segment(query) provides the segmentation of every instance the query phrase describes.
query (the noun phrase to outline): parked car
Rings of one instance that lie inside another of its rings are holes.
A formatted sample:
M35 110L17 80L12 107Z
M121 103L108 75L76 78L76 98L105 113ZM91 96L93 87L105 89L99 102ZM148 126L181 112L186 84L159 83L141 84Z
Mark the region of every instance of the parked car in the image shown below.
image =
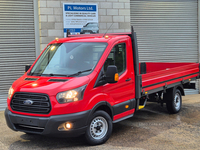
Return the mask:
M90 22L86 24L86 26L85 24L81 30L80 34L94 34L99 33L99 29L98 24L97 22Z

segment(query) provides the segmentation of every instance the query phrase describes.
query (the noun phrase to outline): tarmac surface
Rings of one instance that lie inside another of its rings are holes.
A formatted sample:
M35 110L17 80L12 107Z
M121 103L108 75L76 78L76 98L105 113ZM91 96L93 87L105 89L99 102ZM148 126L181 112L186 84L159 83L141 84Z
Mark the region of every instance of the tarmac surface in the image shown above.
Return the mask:
M154 149L163 150L200 150L200 94L196 95L188 95L183 97L183 101L182 110L177 114L168 114L165 105L163 107L156 103L148 103L145 108L135 113L134 117L131 118L118 123L114 125L113 133L110 138L105 144L96 146L88 146L83 137L71 138L53 138L45 137L37 135L30 135L20 132L15 132L8 128L5 121L3 111L0 112L0 150L67 150L88 150L92 149L97 150L156 150Z

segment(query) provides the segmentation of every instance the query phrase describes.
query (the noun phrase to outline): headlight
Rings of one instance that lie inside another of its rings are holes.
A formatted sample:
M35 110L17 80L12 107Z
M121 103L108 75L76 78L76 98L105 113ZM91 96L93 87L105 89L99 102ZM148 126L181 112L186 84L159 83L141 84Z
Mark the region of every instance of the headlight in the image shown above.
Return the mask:
M59 93L58 93L56 97L58 102L62 104L62 103L66 103L78 101L83 99L84 92L86 87L86 85L83 86L72 90L71 90Z
M9 89L8 94L8 98L10 99L14 92L14 88L13 90L12 85Z

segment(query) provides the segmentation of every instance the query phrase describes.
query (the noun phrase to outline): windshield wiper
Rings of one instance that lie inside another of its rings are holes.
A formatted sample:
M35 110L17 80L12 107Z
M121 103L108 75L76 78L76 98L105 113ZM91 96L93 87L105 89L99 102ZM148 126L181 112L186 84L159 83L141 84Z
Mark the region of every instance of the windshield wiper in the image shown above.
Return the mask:
M77 76L82 73L91 71L93 69L89 69L87 70L79 71L79 72L72 74L68 75L68 77L75 76Z
M60 76L67 77L67 75L61 74L55 74L51 73L49 74L35 73L34 72L27 75L34 76Z
M41 76L62 76L67 77L67 75L61 74L55 74L52 73L48 74L41 74Z
M87 70L79 71L79 72L72 74L68 75L60 74L55 74L51 73L49 74L35 73L34 72L29 74L31 76L35 76L33 75L38 76L60 76L67 77L76 76L82 73L91 71L93 69L89 69Z

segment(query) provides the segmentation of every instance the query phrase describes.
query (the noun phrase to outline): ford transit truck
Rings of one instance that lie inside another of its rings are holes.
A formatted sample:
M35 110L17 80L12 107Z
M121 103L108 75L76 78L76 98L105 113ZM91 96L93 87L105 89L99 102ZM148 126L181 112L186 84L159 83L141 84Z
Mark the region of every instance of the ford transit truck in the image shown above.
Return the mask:
M151 62L145 62L139 63L138 50L136 34L133 29L130 33L112 33L89 35L72 35L66 38L56 39L48 44L41 54L31 66L26 66L26 73L13 83L8 92L7 105L5 112L5 116L8 127L15 131L20 131L29 134L35 134L60 137L72 137L82 135L90 145L95 145L105 143L109 138L112 132L113 124L133 116L136 111L144 108L147 102L157 102L165 105L169 113L177 113L181 110L182 102L182 96L184 96L184 87L191 87L191 81L198 79L200 74L199 63L195 63Z

